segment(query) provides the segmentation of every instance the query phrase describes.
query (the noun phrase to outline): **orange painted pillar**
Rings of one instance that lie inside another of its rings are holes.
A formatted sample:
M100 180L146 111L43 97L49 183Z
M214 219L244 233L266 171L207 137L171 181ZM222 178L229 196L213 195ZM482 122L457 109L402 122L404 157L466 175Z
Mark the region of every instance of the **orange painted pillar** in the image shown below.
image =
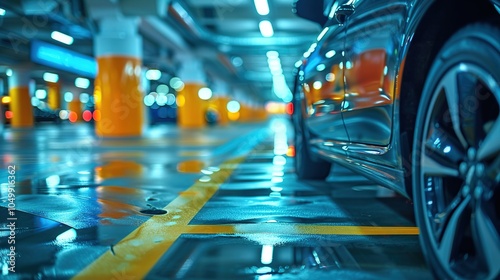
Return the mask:
M31 97L29 91L29 83L30 79L29 72L25 69L14 69L11 76L9 78L9 96L11 97L10 108L11 113L12 112L13 116L11 120L11 126L14 128L26 128L33 127L34 123L33 109L31 102Z
M48 99L48 105L50 109L55 110L60 109L61 107L61 95L60 90L61 88L60 83L53 83L49 82L47 83Z
M214 92L214 96L212 104L213 108L217 111L218 115L218 125L224 126L229 123L229 119L227 105L230 100L227 96L227 94L229 91L228 83L221 79L214 79L213 86Z
M70 122L80 122L83 120L82 113L82 104L79 99L79 95L78 94L74 96L73 100L68 103L69 118Z
M183 100L180 102L178 102L178 124L180 127L191 128L199 128L204 127L206 123L205 118L205 110L204 101L199 98L198 93L203 86L201 83L189 82L185 83L184 87L178 94L178 100Z
M264 121L268 119L268 114L265 108L264 107L263 105L259 110L258 114L259 116L259 120Z
M3 110L4 105L2 103L0 98L0 134L2 134L4 129L5 115L4 108ZM3 86L2 82L1 84L0 82L0 86Z
M239 121L242 122L249 122L251 117L251 114L249 105L246 103L244 103L240 102L240 116Z
M203 66L200 60L188 55L181 55L177 58L181 64L179 76L184 83L184 87L178 92L177 102L178 108L177 110L178 114L178 125L182 128L200 128L205 127L207 123L205 117L207 106L208 106L207 101L201 99L199 95L199 90L205 86L205 74L203 71Z
M219 96L221 97L217 97L215 101L216 106L219 113L219 124L222 125L227 125L229 122L228 112L227 105L230 99L224 96Z
M96 134L103 137L126 137L141 136L143 131L143 121L144 115L143 94L141 86L142 62L142 39L137 33L138 20L126 18L107 18L100 21L100 33L95 36L95 53L98 64L98 72L95 83L95 107L99 112L100 117L95 126Z
M241 105L238 101L234 100L229 100L227 106L228 114L227 114L230 121L234 122L239 120L241 115L240 113L241 111Z

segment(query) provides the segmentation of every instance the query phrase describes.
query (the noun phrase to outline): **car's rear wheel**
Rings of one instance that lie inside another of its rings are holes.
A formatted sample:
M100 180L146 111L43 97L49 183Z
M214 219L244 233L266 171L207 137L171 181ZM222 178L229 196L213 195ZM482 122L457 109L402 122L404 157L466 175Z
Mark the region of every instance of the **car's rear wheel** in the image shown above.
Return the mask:
M488 24L476 24L463 29L451 38L438 55L427 78L420 104L415 132L413 166L413 193L416 219L420 230L420 239L425 256L430 267L439 279L499 279L500 273L500 84L500 29Z
M304 122L301 109L301 104L295 103L294 118L295 136L294 134L295 150L295 170L299 180L324 180L329 175L331 168L331 163L319 158L313 158L309 149L308 136L304 126Z

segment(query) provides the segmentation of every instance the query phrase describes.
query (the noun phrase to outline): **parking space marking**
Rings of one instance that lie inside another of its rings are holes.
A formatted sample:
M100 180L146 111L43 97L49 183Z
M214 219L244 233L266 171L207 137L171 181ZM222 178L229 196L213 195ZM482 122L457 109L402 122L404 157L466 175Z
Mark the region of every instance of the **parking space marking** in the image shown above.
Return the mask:
M184 230L186 234L268 234L301 235L361 235L365 236L372 235L418 235L419 231L417 227L399 227L363 226L343 226L323 225L303 224L281 223L263 223L259 224L241 224L219 225L187 225Z
M194 218L207 202L226 181L245 158L241 157L223 163L218 171L212 174L209 181L199 181L183 192L163 209L168 212L166 214L153 216L123 239L108 250L79 273L72 279L113 279L123 277L132 277L137 280L145 277L157 262L182 234L197 234L204 235L219 234L238 235L261 234L308 235L418 235L418 228L412 227L346 226L322 225L284 223L240 224L216 225L189 225L190 221Z
M167 211L168 214L153 216L131 233L107 251L72 279L112 279L127 276L136 279L140 279L144 278L157 261L184 232L184 227L188 224L232 173L245 158L241 157L226 162L219 166L220 170L211 175L211 180L207 182L197 182L192 186L183 192L163 209Z

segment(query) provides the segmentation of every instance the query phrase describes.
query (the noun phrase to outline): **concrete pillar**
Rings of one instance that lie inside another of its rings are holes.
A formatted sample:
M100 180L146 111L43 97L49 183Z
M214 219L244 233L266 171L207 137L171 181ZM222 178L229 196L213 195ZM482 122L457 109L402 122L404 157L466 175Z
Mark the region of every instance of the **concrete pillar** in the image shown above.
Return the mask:
M30 75L28 70L23 68L16 68L18 69L13 69L12 74L9 78L9 96L11 97L10 108L11 113L12 112L13 116L11 120L11 126L14 128L26 128L33 127L34 123L33 109L31 103L31 96L29 90Z
M95 53L98 63L98 73L96 78L94 95L96 103L96 110L99 110L100 118L96 123L96 135L106 137L116 137L141 136L143 131L143 94L141 85L142 61L142 39L137 32L138 20L130 18L110 18L99 20L100 33L95 36Z
M52 110L56 110L61 108L61 87L59 81L58 83L54 83L48 82L47 85L48 107Z
M182 55L177 58L181 63L181 67L179 72L179 76L184 83L184 88L177 93L178 107L178 126L185 128L200 128L206 125L205 115L207 107L207 102L199 98L199 90L205 86L205 73L204 73L202 61L190 55Z

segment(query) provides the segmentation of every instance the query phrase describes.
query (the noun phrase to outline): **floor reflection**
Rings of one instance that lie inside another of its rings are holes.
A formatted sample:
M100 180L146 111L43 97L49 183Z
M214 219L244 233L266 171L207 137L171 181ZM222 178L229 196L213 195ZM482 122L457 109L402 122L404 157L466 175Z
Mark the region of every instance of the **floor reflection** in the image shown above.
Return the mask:
M148 279L316 279L315 275L328 275L328 279L336 275L341 275L347 279L389 279L395 277L402 279L429 279L429 275L423 262L417 240L411 237L395 237L389 242L386 237L349 237L327 236L312 236L296 239L285 235L276 237L288 242L273 246L259 243L244 237L231 236L203 237L189 235L181 237L171 249L156 265L147 276Z

